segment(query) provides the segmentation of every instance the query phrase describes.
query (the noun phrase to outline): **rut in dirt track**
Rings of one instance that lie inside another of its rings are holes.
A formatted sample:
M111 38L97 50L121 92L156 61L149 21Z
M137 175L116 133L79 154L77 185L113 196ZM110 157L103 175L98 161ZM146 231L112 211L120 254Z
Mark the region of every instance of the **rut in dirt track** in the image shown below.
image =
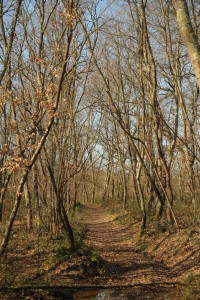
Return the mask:
M108 215L102 206L94 204L90 205L83 205L82 210L82 223L87 227L87 244L95 249L99 249L101 258L102 258L111 276L111 280L117 283L120 281L121 285L133 284L143 282L162 282L167 281L168 268L164 264L154 261L152 257L143 252L143 253L134 250L133 243L133 229L121 225L114 221L112 216Z

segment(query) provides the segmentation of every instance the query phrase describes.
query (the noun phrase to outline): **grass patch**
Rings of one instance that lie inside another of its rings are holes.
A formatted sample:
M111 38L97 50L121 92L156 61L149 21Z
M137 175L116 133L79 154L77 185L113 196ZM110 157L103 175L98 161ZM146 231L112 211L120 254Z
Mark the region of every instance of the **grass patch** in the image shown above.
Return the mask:
M192 274L190 274L184 279L183 283L188 285L194 282L196 278L195 279L195 275L191 273Z
M61 245L57 247L55 251L57 257L60 258L66 258L66 259L70 258L71 254L71 252L68 247L67 249L66 246L62 245Z

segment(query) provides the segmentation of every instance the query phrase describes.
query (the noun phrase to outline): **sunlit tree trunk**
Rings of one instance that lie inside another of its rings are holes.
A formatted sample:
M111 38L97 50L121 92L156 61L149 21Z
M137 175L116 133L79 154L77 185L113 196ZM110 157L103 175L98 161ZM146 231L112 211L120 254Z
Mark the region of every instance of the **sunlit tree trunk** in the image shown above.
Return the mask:
M199 88L200 88L200 47L197 36L192 25L192 24L189 13L187 1L185 0L174 0L176 11L177 20L179 27L181 35L187 47L188 51L191 61L192 67L193 65L194 70L197 80Z
M28 180L27 180L26 184L24 186L24 192L26 204L27 212L27 228L30 233L33 229L33 217L32 202L31 193L29 189Z

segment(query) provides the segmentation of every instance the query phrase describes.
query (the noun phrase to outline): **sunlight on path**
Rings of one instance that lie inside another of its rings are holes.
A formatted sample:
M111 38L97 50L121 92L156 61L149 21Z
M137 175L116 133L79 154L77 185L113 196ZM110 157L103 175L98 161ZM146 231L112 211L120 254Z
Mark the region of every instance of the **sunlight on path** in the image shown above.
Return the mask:
M149 257L144 253L139 253L135 251L132 243L133 235L132 229L123 226L114 221L114 217L108 215L103 207L99 205L92 204L88 205L83 205L83 215L82 222L87 226L87 244L99 250L102 258L110 273L110 283L121 281L121 284L133 284L133 282L145 282L166 281L167 269L164 265L157 262L153 262L151 257ZM138 277L138 271L140 275Z

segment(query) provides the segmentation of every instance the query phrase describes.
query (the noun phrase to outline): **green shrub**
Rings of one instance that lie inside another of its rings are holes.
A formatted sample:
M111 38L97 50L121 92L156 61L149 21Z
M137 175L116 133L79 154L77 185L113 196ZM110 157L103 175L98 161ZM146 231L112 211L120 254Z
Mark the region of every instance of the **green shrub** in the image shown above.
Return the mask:
M100 254L98 250L92 250L91 253L91 261L98 264L100 261Z

